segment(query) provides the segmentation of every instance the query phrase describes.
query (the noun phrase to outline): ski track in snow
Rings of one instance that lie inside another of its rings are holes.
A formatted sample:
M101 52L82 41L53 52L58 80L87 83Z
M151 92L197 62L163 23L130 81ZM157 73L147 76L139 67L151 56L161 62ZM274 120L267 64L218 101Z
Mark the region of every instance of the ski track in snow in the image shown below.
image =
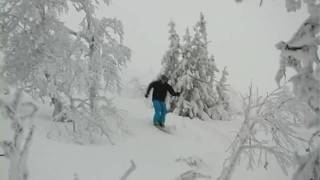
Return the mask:
M125 111L124 122L128 127L129 133L118 138L115 145L77 145L64 142L60 142L47 138L47 133L53 125L48 121L49 117L48 113L50 106L43 106L35 120L36 130L30 152L29 161L30 180L73 180L76 173L80 180L116 180L120 178L130 166L130 160L134 161L136 165L136 170L129 176L128 180L173 180L183 173L189 170L195 170L204 174L209 175L214 179L218 177L223 163L228 154L225 152L241 123L241 120L227 121L201 121L197 119L191 119L179 117L173 114L168 114L166 119L166 125L177 127L173 135L169 135L160 131L152 126L153 111L151 107L146 105L145 100L130 98L117 98L115 102L119 108ZM254 180L258 179L261 180L278 179L284 180L291 178L283 174L274 161L267 171L261 168L250 171L245 170L246 162L244 159L237 168L233 179ZM204 162L201 167L188 166L186 162L176 161L180 158L190 158L188 157L199 158ZM0 179L7 180L8 159L0 158ZM1 132L6 132L0 137L11 138L10 134L5 127L10 127L8 122L1 122Z

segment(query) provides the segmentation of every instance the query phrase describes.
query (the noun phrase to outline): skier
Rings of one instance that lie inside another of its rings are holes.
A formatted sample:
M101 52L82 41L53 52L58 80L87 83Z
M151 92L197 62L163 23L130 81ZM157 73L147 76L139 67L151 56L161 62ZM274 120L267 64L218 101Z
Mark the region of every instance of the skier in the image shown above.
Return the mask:
M167 83L169 78L164 75L161 75L159 80L151 82L148 87L145 96L147 99L151 89L153 88L152 100L155 113L154 116L153 120L153 124L158 127L164 128L165 119L166 111L167 111L166 108L165 100L167 93L168 90L170 94L174 96L180 96L181 92L175 92L172 87Z

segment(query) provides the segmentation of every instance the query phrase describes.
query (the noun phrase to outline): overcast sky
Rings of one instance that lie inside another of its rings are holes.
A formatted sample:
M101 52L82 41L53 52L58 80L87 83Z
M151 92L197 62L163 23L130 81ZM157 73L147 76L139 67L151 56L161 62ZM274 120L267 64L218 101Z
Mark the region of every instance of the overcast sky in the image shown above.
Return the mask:
M259 7L260 0L246 0L242 3L237 3L233 0L113 0L111 6L107 7L102 7L98 12L99 16L115 17L121 20L124 24L125 36L125 43L132 51L132 59L125 71L124 78L126 80L135 76L139 78L145 83L151 81L159 72L161 68L160 61L169 45L168 40L168 23L171 19L176 23L178 33L182 36L187 26L191 28L198 21L200 12L204 13L207 23L208 38L211 42L209 45L209 50L215 57L216 63L221 70L226 65L230 73L229 82L235 89L242 92L246 91L251 81L252 83L260 88L262 92L270 91L276 87L274 77L278 66L279 54L274 45L281 40L288 40L307 17L307 13L301 11L294 13L288 13L284 6L285 0L263 0L263 7Z

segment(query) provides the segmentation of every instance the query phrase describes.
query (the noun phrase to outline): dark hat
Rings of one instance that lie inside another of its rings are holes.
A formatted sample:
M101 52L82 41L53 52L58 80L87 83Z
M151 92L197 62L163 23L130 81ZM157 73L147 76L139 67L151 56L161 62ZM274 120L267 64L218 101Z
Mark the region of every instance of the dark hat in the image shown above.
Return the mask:
M169 80L167 76L163 75L162 76L161 74L160 79L164 81L168 81Z

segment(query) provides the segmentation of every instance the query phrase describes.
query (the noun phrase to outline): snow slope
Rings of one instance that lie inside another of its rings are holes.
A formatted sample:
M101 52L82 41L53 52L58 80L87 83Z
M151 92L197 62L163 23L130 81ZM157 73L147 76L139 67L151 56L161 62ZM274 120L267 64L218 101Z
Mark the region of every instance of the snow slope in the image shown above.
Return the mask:
M70 180L74 179L75 173L79 180L118 180L130 166L130 160L134 161L136 165L136 170L129 176L128 180L172 180L177 178L181 174L189 170L194 170L215 179L219 176L223 162L227 155L225 151L240 126L241 120L227 121L201 121L197 119L191 119L179 117L173 114L168 114L167 118L166 125L176 127L174 134L170 135L162 132L152 126L152 120L153 112L150 102L139 98L120 97L115 99L117 106L125 111L125 121L129 133L117 138L115 145L93 145L87 146L70 144L63 142L59 142L47 138L47 133L53 125L48 121L49 117L48 106L43 106L35 120L36 130L31 148L29 160L30 180ZM236 169L233 179L254 180L267 180L274 179L285 180L290 178L282 173L279 167L274 162L270 165L268 170L260 169L248 172L245 168L245 159ZM3 180L7 179L8 160L4 158L0 158L0 179ZM10 132L8 131L9 123L2 120L0 122L1 141L5 138L10 138Z

